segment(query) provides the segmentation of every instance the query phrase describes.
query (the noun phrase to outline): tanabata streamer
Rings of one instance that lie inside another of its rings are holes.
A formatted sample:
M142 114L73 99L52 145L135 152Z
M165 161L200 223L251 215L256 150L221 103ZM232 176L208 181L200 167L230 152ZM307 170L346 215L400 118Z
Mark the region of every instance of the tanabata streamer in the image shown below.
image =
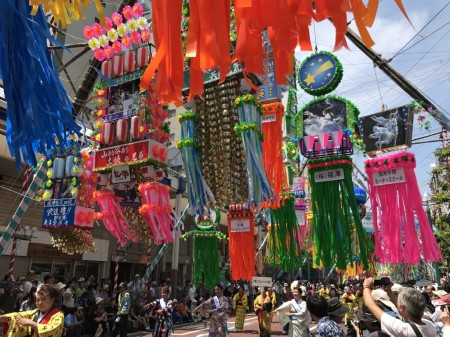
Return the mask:
M369 190L375 233L375 248L374 255L383 263L399 263L404 262L414 264L420 263L421 253L425 262L432 262L439 261L442 257L437 243L422 204L421 196L414 171L416 164L415 155L409 152L400 152L392 155L365 160L365 168L369 181ZM415 224L415 216L418 221L418 230Z
M195 147L195 115L190 109L186 112L178 116L181 126L181 139L177 142L176 147L181 151L187 179L187 186L190 215L196 214L201 215L205 208L209 208L209 201L215 204L216 202L215 198L204 177L201 170L200 158Z
M336 262L336 268L345 269L348 263L352 263L355 257L359 258L363 264L364 268L368 268L368 240L359 215L352 179L352 162L349 156L341 156L325 159L311 160L308 165L309 180L311 188L310 196L312 205L314 233L314 240L316 247L316 264L322 261L324 267L331 268ZM333 176L335 180L325 179ZM319 179L321 175L324 179Z
M121 246L125 245L127 238L134 242L136 242L139 240L134 235L129 227L126 219L119 204L116 199L116 197L112 191L94 191L94 197L100 209L100 212L96 213L97 220L102 220L104 225L109 232L120 242Z
M250 281L255 274L255 259L254 236L254 215L252 211L248 209L246 205L238 205L229 205L228 220L229 254L230 254L230 266L232 279L237 281L242 280ZM240 224L246 224L243 226ZM243 230L244 228L249 230Z
M156 182L148 182L139 185L139 191L142 195L143 205L139 208L139 212L152 231L155 244L165 244L173 241L173 237L171 231L173 227L174 219L172 215L172 207L170 204L170 199L169 195L170 187Z
M253 95L247 95L236 98L235 102L239 115L239 119L240 123L233 128L241 137L245 154L248 177L249 190L248 202L259 206L264 202L277 199L276 198L267 178L262 161L262 146L263 134L261 133L262 115Z
M34 17L30 16L31 8L25 1L15 1L7 0L0 2L0 63L0 78L3 82L7 107L7 117L6 136L11 155L16 158L16 168L20 168L22 156L26 163L36 166L35 152L45 153L45 149L56 148L56 138L60 144L65 143L66 131L78 132L81 128L75 123L72 113L72 106L61 82L52 58L52 53L47 49L48 26L43 10L39 9Z
M301 249L303 238L302 232L297 220L294 204L294 198L288 194L287 197L280 201L280 207L275 209L270 209L270 226L267 246L269 253L266 259L269 264L285 271L292 271L297 270L302 264L302 254Z

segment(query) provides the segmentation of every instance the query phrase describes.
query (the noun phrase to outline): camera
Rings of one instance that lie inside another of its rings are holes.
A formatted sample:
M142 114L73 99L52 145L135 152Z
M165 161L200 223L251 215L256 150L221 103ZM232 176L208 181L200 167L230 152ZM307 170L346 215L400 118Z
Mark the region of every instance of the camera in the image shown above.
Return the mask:
M377 280L374 281L374 286L386 286L390 284L391 282L389 277L382 277L381 279Z

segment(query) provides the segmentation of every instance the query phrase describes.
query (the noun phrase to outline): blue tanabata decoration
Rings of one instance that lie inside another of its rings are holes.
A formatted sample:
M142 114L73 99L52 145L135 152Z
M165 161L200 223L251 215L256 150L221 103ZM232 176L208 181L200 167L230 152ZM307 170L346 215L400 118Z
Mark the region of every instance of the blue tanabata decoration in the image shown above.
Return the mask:
M57 143L65 144L66 131L78 133L80 127L76 124L72 115L72 105L59 77L53 61L51 52L47 49L48 27L44 13L40 7L35 17L30 15L31 9L27 1L2 0L0 4L0 80L2 80L7 104L7 119L6 136L11 155L16 158L16 167L20 170L21 156L27 164L36 165L35 152L45 153L48 148L57 148Z

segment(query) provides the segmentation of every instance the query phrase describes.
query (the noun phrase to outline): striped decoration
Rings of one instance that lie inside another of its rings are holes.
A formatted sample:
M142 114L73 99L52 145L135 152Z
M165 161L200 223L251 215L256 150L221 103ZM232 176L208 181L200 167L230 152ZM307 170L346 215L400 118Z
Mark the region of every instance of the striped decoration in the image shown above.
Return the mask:
M28 209L36 193L39 189L42 184L45 178L46 180L48 168L47 163L44 159L41 164L38 170L34 176L32 181L24 197L20 203L15 213L9 223L7 227L0 240L0 255L3 255L4 252L21 221Z

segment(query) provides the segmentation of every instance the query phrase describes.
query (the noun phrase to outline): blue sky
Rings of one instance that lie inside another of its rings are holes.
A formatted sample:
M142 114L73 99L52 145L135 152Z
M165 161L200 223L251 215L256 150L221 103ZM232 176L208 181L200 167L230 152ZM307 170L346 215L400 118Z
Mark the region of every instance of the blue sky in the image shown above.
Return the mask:
M404 0L405 8L413 25L412 27L392 0L385 0L380 2L378 14L370 33L376 44L373 49L385 59L390 59L412 39L400 54L394 57L390 64L431 99L434 104L450 118L450 103L449 99L450 87L450 6L447 1L440 0L426 1ZM348 40L350 50L342 50L335 53L344 66L344 78L333 94L345 97L357 105L362 116L379 112L383 104L389 109L409 103L412 99L406 94L379 69L373 67L373 63ZM415 154L417 159L416 175L421 193L430 192L429 183L431 170L430 165L435 162L433 151L442 144L439 142L413 145L409 150ZM318 49L332 51L334 42L334 30L328 22L320 22L310 29L313 44L316 40ZM414 117L413 139L439 131L441 126L430 115L431 128L427 131L418 127L417 119ZM355 161L362 170L364 157L355 155ZM312 97L302 92L300 100L303 104L309 101ZM301 60L311 53L299 52L295 55ZM438 136L433 136L422 140L438 139ZM429 23L432 18L445 7L443 11ZM419 35L415 36L425 25L427 25ZM349 26L356 31L354 23Z

